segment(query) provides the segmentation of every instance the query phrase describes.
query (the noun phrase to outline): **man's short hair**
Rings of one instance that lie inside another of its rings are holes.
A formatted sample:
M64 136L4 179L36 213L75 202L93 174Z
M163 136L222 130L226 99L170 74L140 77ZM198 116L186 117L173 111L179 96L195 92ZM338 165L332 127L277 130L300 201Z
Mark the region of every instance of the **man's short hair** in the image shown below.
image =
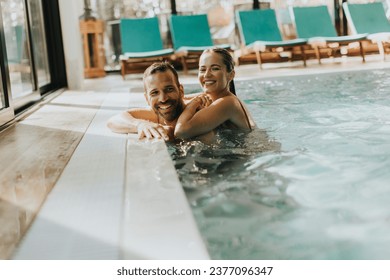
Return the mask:
M159 62L156 62L149 66L145 71L143 77L144 82L146 78L151 75L160 72L165 72L170 71L174 74L178 87L180 84L178 74L172 64L167 61L163 61Z

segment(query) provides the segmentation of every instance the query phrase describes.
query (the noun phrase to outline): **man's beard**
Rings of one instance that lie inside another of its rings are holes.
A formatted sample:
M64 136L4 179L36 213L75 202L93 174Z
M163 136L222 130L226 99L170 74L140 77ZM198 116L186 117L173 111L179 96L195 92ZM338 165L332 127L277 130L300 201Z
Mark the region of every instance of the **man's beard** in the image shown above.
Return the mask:
M171 104L174 108L175 109L166 114L163 113L158 110L157 111L159 116L161 116L165 121L170 122L171 122L175 120L179 117L182 112L184 108L184 106L183 102L179 101L176 101Z

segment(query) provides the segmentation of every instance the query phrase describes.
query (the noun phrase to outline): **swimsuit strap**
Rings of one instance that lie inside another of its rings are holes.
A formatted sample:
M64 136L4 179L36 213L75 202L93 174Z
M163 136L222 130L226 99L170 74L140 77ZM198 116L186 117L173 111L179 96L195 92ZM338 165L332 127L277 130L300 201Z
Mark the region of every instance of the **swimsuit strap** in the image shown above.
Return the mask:
M252 130L251 124L250 123L249 118L245 109L243 105L240 100L240 99L237 98L239 102L239 104L240 104L245 116L249 129Z

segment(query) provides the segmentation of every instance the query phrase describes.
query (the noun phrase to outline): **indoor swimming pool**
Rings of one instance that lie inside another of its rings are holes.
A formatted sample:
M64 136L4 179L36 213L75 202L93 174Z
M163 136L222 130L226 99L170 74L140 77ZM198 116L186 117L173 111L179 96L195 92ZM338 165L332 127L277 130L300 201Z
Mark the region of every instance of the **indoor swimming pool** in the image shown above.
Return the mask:
M219 131L216 143L210 144L194 141L172 144L168 147L199 228L212 259L390 259L390 70L371 70L244 81L236 81L237 93L249 109L259 129L248 134L225 131Z

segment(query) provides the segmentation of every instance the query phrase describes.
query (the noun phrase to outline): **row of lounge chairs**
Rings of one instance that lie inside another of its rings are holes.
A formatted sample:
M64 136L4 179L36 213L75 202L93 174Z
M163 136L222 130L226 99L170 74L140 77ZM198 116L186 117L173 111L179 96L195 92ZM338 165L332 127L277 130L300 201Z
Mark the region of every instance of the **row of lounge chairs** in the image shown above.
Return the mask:
M276 54L278 58L282 58L284 54L289 53L288 60L300 59L306 67L306 53L313 50L320 64L321 62L321 51L325 50L332 55L339 51L341 47L353 43L358 46L363 61L365 61L365 54L363 42L370 41L377 43L379 51L384 57L390 41L390 25L381 2L365 4L350 4L344 3L343 7L349 23L352 35L346 36L338 36L326 6L292 7L290 11L295 26L297 38L290 40L283 40L278 25L274 9L261 10L237 11L236 19L241 41L242 54L254 53L260 67L262 67L263 57L269 54ZM187 72L187 65L189 61L196 61L203 50L214 46L208 24L207 15L200 15L180 16L172 15L169 21L169 29L171 33L173 48L164 48L162 41L157 18L129 19L120 19L120 29L122 45L122 76L134 72L134 65L141 63L164 59L180 59L183 66L183 70ZM229 45L219 45L219 47L229 49Z
M127 74L137 72L137 64L164 59L174 60L173 56L180 59L182 63L184 72L187 72L187 66L188 62L198 59L203 50L214 46L208 22L207 15L203 14L202 15L180 16L172 15L170 19L170 29L174 48L164 48L160 32L158 20L156 17L152 18L120 19L120 26L121 42L122 52L121 61L122 65L121 70L123 78ZM230 48L230 45L217 45L222 48Z

